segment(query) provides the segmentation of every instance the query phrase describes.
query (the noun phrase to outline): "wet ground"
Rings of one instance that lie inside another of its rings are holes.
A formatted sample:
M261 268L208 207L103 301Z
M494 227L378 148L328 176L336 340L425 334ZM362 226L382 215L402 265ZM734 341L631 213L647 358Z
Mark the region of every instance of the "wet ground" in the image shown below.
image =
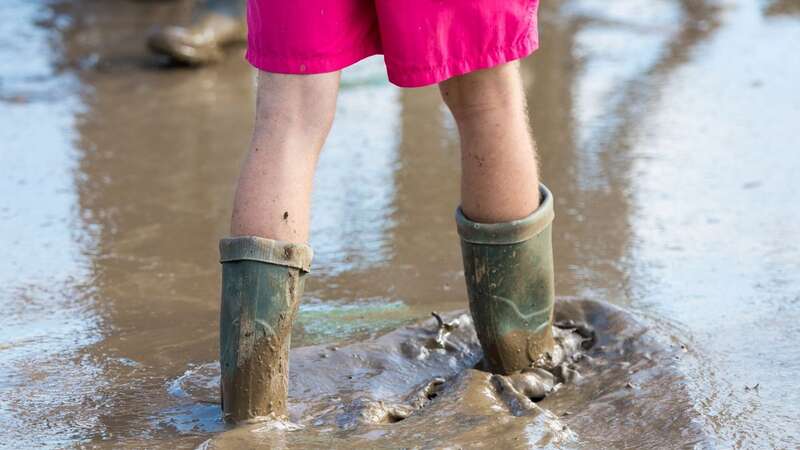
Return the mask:
M253 75L237 51L224 64L203 70L172 70L144 51L143 34L151 25L189 17L187 3L111 0L5 0L0 9L0 191L0 447L138 446L192 448L223 430L216 406L175 387L217 357L218 272L216 240L227 231L233 183L251 129ZM557 292L563 300L584 299L613 303L631 312L665 351L677 351L673 370L702 447L800 447L800 392L795 385L800 365L800 205L799 184L800 62L800 8L795 1L565 0L547 2L542 13L542 49L523 63L544 178L556 197L555 247ZM465 308L466 299L452 214L458 195L457 134L434 89L400 90L386 83L381 61L373 57L346 72L333 131L320 163L312 224L315 265L293 339L294 345L345 345L375 337L431 313ZM662 423L674 412L667 397L653 396L636 423L603 418L587 425L617 433L634 429L655 448L693 442ZM567 447L586 445L579 432L575 439L550 444Z
M325 345L296 348L291 352L293 381L288 421L269 421L238 427L215 436L203 445L207 449L270 448L482 448L523 449L547 446L561 448L649 448L663 446L668 435L671 448L689 447L709 441L697 412L692 408L683 377L676 365L685 353L679 346L665 346L652 338L654 333L628 313L602 302L563 300L557 304L555 336L556 346L551 362L510 376L494 375L475 368L483 355L470 317L463 313L450 314L438 327L434 319L392 331L374 340L366 340L342 347ZM213 363L193 370L175 383L176 391L196 399L211 401L217 394L218 364ZM659 429L659 433L641 433L642 428Z

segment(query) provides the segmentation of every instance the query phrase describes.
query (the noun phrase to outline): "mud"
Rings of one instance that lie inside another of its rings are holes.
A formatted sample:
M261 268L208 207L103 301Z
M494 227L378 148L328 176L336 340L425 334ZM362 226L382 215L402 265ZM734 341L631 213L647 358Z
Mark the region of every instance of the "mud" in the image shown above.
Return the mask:
M548 423L565 423L577 438L553 446L674 448L700 440L699 448L799 448L800 352L800 233L796 175L800 169L797 138L800 20L795 1L693 0L614 1L556 0L541 3L542 48L522 64L544 183L553 191L557 216L552 228L557 301L579 298L611 303L631 312L652 344L621 340L593 365L562 375L580 379L535 404L557 418L513 416L508 402L482 396L447 395L447 404L457 411L498 406L506 412L448 419L445 407L419 428L493 447L497 435L526 445L542 436ZM227 234L233 183L248 143L253 111L253 74L235 47L218 65L198 70L175 69L149 53L144 42L150 28L191 21L192 2L85 0L3 0L0 9L0 93L0 417L0 448L192 448L226 430L220 416L218 380L196 374L218 358L219 298L218 239ZM459 196L457 132L435 89L399 90L386 83L382 61L375 57L344 72L336 120L319 163L311 218L315 262L292 334L293 346L343 347L371 339L436 312L463 310L467 304L453 213ZM423 377L384 417L401 427L396 439L411 436L411 425L441 400L435 378ZM460 379L446 378L451 393L498 392L479 370L466 369ZM357 423L362 442L371 437L378 448L384 425ZM187 395L178 386L209 383L208 397ZM322 443L354 431L338 430L318 438ZM275 448L292 436L271 433ZM536 394L549 385L530 384L527 393Z
M267 337L256 341L252 348L253 358L242 361L230 376L220 378L222 382L220 393L224 418L231 422L236 422L259 416L266 416L273 413L277 415L285 414L286 408L285 396L288 390L288 362L285 356L288 352L289 342L286 331L282 340L277 337ZM257 393L266 392L264 396Z
M433 319L396 330L376 339L336 348L324 345L292 349L291 358L291 384L288 419L269 421L229 430L203 444L204 448L307 448L322 445L335 448L472 447L487 443L497 448L525 448L549 445L594 448L645 448L653 443L634 426L611 432L595 424L600 420L614 420L658 426L663 433L681 433L681 441L672 442L677 448L705 441L703 430L692 423L698 415L689 408L685 382L674 362L682 350L659 344L655 335L631 315L614 306L590 301L558 301L556 313L562 327L555 328L558 355L546 368L532 368L510 376L495 375L475 368L483 357L469 314L453 313L444 317L444 322L455 323L442 347L436 343L443 323ZM199 401L212 399L218 366L212 362L176 381L182 393ZM671 416L641 417L642 410L656 397L661 405L669 404Z

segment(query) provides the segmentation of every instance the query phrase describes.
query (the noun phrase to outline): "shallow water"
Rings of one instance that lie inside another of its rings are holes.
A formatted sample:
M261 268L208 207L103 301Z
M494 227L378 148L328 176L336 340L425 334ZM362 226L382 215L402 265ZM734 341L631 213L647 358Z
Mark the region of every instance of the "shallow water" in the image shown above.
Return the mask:
M234 177L247 144L252 112L253 74L236 52L222 65L197 71L168 69L144 52L142 34L153 24L188 17L187 4L88 0L5 0L0 8L0 101L0 353L0 443L2 447L105 445L194 447L222 429L216 407L173 389L179 377L216 359L218 295L217 239L226 233ZM564 0L543 5L542 49L523 64L545 181L555 194L557 217L554 230L558 295L610 302L627 308L660 337L663 348L684 344L693 355L675 363L708 447L800 447L800 395L794 377L800 367L800 247L797 133L800 67L795 57L800 39L800 11L792 1L632 1ZM467 305L452 213L458 197L457 134L434 89L400 90L386 83L381 61L374 57L345 72L336 122L320 163L313 209L312 241L317 257L293 339L296 347L313 344L340 345L376 336L435 311L462 309ZM645 426L656 421L643 421L639 431L658 448L686 440ZM659 418L670 412L656 400L646 414ZM632 425L610 422L611 433Z

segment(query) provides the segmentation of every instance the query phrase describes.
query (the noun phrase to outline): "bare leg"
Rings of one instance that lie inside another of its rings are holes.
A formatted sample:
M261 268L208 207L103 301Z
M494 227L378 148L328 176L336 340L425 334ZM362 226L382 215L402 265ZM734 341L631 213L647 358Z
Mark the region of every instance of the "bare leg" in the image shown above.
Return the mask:
M313 178L320 151L331 127L335 111L340 72L312 75L288 75L259 72L256 119L250 150L242 169L236 192L231 227L232 236L255 236L297 243L308 242L310 205Z
M461 209L456 216L461 246L469 303L478 338L484 351L484 367L495 373L509 374L536 364L554 348L552 325L554 298L554 281L550 225L553 215L551 195L545 189L541 205L537 163L533 140L529 130L523 89L518 63L510 63L448 80L440 84L442 95L454 116L460 133L462 158Z
M339 74L303 75L281 75L261 72L259 76L255 127L249 153L243 165L237 188L231 227L232 236L220 240L220 260L222 264L222 280L220 318L220 362L223 412L227 420L238 421L271 414L286 415L288 388L288 358L292 325L301 300L305 276L309 270L312 252L308 244L310 200L314 173L320 151L330 129L335 111Z
M539 207L538 172L534 143L529 128L524 93L518 63L514 62L450 79L439 84L442 96L454 116L460 133L462 158L461 207L465 215L473 221L487 223L505 222L526 217Z

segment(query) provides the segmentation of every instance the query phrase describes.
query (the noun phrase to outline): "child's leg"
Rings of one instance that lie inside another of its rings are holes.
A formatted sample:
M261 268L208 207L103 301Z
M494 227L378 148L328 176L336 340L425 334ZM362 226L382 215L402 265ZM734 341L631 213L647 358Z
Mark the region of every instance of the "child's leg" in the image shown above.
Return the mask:
M319 153L331 126L334 114L339 77L338 72L315 75L282 75L260 72L258 86L256 120L250 151L243 166L237 189L231 228L232 236L220 240L220 260L223 264L220 321L220 356L223 411L227 420L238 421L272 414L285 415L288 389L288 359L292 326L302 295L305 276L310 269L312 250L308 245L309 213L313 177Z
M236 192L231 227L232 236L256 236L297 243L306 243L308 239L310 201L313 177L319 154L333 121L340 73L336 72L312 75L288 75L259 72L256 117L250 150L242 169Z
M462 155L461 208L465 215L473 221L487 223L505 222L526 217L539 206L538 174L534 143L529 130L524 93L518 63L514 62L452 78L439 84L442 97L454 115L460 134Z
M484 351L487 368L492 371L507 374L547 361L546 355L553 351L554 344L551 325L554 301L554 283L550 225L553 218L553 200L548 190L539 184L535 149L528 125L523 88L517 62L503 65L457 77L440 83L443 98L453 113L460 133L462 156L462 204L456 215L461 242L465 276L476 331Z

